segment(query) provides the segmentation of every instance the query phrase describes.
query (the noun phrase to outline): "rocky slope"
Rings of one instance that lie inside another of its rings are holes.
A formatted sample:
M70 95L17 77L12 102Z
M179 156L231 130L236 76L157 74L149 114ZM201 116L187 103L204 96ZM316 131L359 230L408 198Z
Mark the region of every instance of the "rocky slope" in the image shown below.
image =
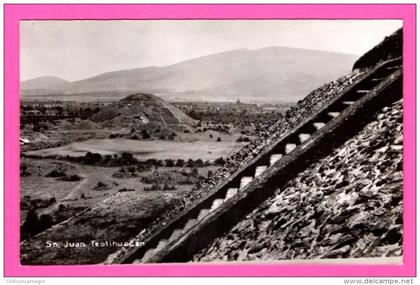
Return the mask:
M403 33L402 28L393 33L393 34L387 37L380 43L366 53L357 60L354 65L352 69L366 69L371 67L375 65L380 62L388 60L392 58L400 57L402 54L402 49Z
M242 261L361 257L385 257L402 255L402 100L389 107L384 108L374 121L369 124L356 136L334 151L329 156L310 166L284 187L278 190L276 195L262 204L229 232L215 240L209 247L196 254L193 261Z

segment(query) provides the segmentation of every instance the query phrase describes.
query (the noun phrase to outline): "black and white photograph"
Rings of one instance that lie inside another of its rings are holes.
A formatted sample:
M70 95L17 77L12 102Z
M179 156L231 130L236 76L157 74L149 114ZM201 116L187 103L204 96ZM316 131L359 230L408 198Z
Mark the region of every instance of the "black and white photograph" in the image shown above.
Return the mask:
M229 20L52 20L20 21L20 261L22 265L58 265L180 263L294 263L399 264L403 257L403 119L402 56L403 24L401 20L351 20L281 19L269 20L233 19Z

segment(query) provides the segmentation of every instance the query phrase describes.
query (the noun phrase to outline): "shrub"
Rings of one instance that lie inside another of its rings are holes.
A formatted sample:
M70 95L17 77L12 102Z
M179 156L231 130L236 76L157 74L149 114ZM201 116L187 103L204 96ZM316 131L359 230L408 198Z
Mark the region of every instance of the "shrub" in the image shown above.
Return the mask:
M22 226L21 229L22 237L25 238L25 237L34 235L40 232L40 222L37 214L35 209L31 208L27 213L25 221Z
M48 177L52 177L55 178L60 177L64 177L66 175L63 171L59 170L55 170L57 169L53 170L44 176Z
M121 161L123 165L126 165L135 164L139 161L133 156L133 154L125 152L124 151L121 155Z
M163 161L161 160L153 159L149 159L145 161L146 165L157 166L163 166Z
M62 181L71 182L79 181L83 179L82 177L75 174L76 175L65 176L59 179Z
M195 162L195 166L198 167L203 167L204 165L204 163L202 159L197 159Z
M149 159L145 161L146 164L151 165L153 166L157 164L157 160L155 159Z
M163 190L171 190L169 191L177 190L177 189L174 185L170 186L166 184L165 184L163 188Z
M101 161L102 160L102 156L98 153L87 152L85 155L84 159L84 163L90 165L95 164Z
M221 137L218 137L216 141L219 142L221 142Z
M145 171L149 171L151 168L151 166L149 165L139 163L137 166L137 171L141 172Z
M108 185L102 182L103 181L98 181L96 186L93 188L96 190L104 190L108 188Z
M53 219L51 215L49 214L42 214L39 219L40 229L40 231L42 231L48 228L50 228L53 224Z
M186 164L187 167L194 167L195 166L195 162L191 159L189 159Z
M111 162L112 156L108 154L109 155L104 155L103 157L102 164L109 164Z
M136 171L136 167L134 166L129 166L127 169L127 171L131 173L133 176Z
M220 158L215 159L214 163L217 165L224 165L225 163L225 159L222 157L218 157Z
M171 159L166 159L165 162L165 166L168 167L174 167L175 165L174 161Z
M237 141L238 142L250 142L250 141L249 137L243 136L242 136L238 138Z
M117 191L119 192L132 192L136 190L129 188L128 188L122 188Z
M185 165L185 161L182 159L177 159L176 164L174 164L178 167L183 167Z
M151 137L148 131L143 129L141 133L142 133L142 138L145 139L149 139Z

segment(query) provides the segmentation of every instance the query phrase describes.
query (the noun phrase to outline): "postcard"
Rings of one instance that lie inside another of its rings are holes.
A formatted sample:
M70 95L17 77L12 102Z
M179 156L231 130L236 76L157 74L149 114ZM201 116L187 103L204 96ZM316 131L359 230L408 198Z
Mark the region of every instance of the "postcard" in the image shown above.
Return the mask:
M342 5L199 5L23 5L5 5L5 276L384 276L411 276L415 274L415 118L415 5L402 4Z

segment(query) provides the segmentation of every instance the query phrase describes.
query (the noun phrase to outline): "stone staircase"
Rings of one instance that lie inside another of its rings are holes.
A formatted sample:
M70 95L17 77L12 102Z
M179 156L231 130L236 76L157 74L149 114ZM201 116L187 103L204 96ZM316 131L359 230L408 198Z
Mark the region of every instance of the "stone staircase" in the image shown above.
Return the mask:
M193 253L205 246L215 237L231 227L273 193L275 188L286 183L312 162L328 154L335 147L344 141L369 121L380 107L401 98L402 94L402 81L401 58L385 61L338 95L316 114L282 137L275 141L261 153L240 169L205 198L201 200L193 207L187 210L158 232L145 241L144 247L131 251L126 252L123 257L114 263L178 262L189 260Z

